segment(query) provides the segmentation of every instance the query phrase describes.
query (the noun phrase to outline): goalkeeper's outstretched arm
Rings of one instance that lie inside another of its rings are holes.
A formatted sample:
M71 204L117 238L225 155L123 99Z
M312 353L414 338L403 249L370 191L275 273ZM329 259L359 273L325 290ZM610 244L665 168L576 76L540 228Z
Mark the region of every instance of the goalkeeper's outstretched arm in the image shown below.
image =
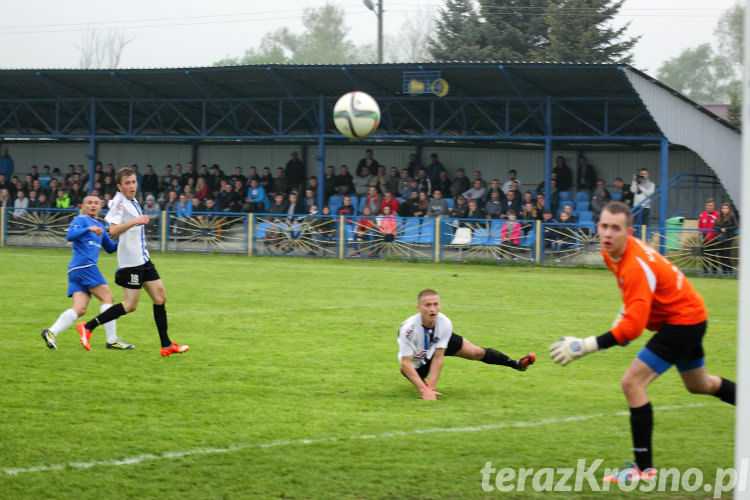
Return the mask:
M604 334L599 336L591 336L583 338L568 336L562 338L550 346L550 356L554 362L564 366L577 359L587 354L611 347L618 344L618 342L610 330Z

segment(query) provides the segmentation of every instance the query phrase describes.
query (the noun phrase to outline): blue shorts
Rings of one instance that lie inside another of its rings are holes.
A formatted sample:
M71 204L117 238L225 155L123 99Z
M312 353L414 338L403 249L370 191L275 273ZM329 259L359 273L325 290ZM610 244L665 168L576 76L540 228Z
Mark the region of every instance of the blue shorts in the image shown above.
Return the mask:
M90 295L90 289L100 285L106 285L107 283L97 266L93 265L86 267L72 270L68 274L68 297L70 297L76 292L84 292Z
M704 351L702 345L702 340L707 328L707 321L693 325L664 325L641 350L637 357L655 371L659 376L675 364L679 372L689 371L704 366Z

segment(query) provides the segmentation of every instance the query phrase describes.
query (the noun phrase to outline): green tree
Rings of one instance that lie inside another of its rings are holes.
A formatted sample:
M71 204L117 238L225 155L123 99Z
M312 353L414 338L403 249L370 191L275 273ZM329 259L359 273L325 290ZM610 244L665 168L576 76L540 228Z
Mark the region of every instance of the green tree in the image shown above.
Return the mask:
M472 0L446 0L446 6L439 10L437 19L435 23L435 33L429 42L429 51L434 59L446 61L455 60L463 60L472 61L489 60L494 58L494 49L488 45L483 36L480 17L473 4Z
M640 37L625 37L629 23L618 29L612 28L612 22L625 0L551 0L547 12L546 22L549 28L549 47L540 53L544 59L555 61L597 63L617 62L632 63L632 56L630 52Z
M744 52L743 47L743 34L744 6L737 4L723 13L714 32L718 39L719 48L722 54L724 54L733 66L741 67L743 63Z
M347 37L348 29L345 24L343 8L327 3L320 8L305 8L302 15L305 31L301 34L293 33L286 27L267 34L263 37L260 48L247 50L242 58L225 58L214 65L274 63L313 64L325 64L358 62L354 45Z
M722 102L729 102L729 86L733 71L726 58L716 55L708 42L693 48L684 49L678 56L669 59L663 63L658 72L658 77L662 82L679 91L691 99L702 104Z
M539 54L543 53L549 45L548 30L545 14L549 5L549 0L480 0L480 14L484 21L482 25L483 38L489 46L493 47L493 58L497 60L535 60Z

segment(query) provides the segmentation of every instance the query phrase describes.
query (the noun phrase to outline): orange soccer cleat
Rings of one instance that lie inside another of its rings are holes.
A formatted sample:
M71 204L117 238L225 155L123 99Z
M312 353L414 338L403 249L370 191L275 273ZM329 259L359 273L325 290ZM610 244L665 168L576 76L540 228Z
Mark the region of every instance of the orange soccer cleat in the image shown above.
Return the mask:
M189 350L189 346L185 345L180 345L173 343L168 347L161 347L160 352L162 357L167 357L175 353L183 353Z
M76 324L76 329L79 334L81 343L86 350L90 352L90 343L89 341L92 335L92 332L85 328L85 322L80 322Z
M517 369L521 371L525 371L529 366L535 363L536 358L535 353L529 353L521 358L517 361L518 367Z

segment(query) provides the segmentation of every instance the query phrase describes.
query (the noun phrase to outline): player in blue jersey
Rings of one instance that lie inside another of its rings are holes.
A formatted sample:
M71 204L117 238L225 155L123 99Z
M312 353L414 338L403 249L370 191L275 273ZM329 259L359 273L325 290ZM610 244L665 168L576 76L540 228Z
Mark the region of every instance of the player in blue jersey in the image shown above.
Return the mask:
M73 298L73 306L62 313L54 324L41 332L41 336L49 349L57 349L56 337L77 319L85 314L91 295L97 297L102 303L99 311L103 312L113 306L113 296L105 280L97 266L100 251L102 247L109 253L114 252L118 246L110 237L105 226L95 218L100 208L99 199L95 196L86 196L83 201L84 214L74 218L69 228L66 239L73 243L73 256L68 267L68 296ZM117 337L115 320L105 324L108 349L133 349L133 345L125 343Z

